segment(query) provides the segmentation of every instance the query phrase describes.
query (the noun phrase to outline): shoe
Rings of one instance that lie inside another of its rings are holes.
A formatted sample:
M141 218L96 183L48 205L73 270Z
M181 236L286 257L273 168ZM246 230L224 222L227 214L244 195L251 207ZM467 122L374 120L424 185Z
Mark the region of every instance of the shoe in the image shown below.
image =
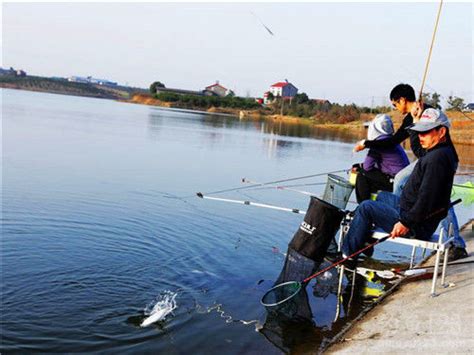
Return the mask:
M374 252L374 247L371 247L366 250L362 252L362 253L368 257L372 257Z
M350 258L346 260L341 264L344 266L345 270L352 272L355 272L357 267L357 259Z
M374 247L371 247L361 253L364 254L368 257L372 257L372 256L374 252ZM364 247L370 245L368 244L372 244L377 241L375 240L377 239L371 238L370 237L364 245Z
M332 264L342 259L342 253L340 252L327 252L325 256L324 255L324 260L325 260Z
M454 261L456 260L465 258L469 256L465 248L459 247L453 247L449 249L448 256L448 262Z

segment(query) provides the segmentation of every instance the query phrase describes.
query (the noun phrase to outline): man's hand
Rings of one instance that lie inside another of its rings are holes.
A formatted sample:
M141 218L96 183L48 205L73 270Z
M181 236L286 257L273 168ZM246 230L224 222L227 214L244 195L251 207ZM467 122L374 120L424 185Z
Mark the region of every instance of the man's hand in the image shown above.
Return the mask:
M423 102L418 101L413 104L413 105L410 112L413 118L413 122L416 123L419 121L423 112L424 106Z
M361 151L365 149L365 144L364 146L365 140L362 140L357 142L353 149L354 152L358 152Z
M409 231L409 229L400 222L397 222L393 227L392 232L391 230L390 236L394 238L406 235Z

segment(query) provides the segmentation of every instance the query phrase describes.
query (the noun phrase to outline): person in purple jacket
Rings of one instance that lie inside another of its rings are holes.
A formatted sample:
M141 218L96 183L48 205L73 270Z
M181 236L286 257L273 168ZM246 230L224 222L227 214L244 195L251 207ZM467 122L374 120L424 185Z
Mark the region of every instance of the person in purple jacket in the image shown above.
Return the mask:
M356 184L356 197L358 203L370 199L371 194L380 190L389 191L393 191L393 179L395 175L409 164L409 160L405 152L401 146L398 144L393 146L385 148L370 148L361 168L359 169ZM378 114L370 123L368 130L368 140L373 141L380 141L389 139L393 136L394 130L393 124L391 118L385 114Z

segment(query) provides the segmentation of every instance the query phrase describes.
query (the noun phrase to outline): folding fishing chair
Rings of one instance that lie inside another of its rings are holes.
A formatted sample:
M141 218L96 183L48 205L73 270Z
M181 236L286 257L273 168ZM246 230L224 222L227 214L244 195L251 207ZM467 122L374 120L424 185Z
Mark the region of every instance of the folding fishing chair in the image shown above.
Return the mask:
M400 237L387 239L388 242L405 245L412 246L409 269L412 269L415 265L415 261L418 247L423 249L422 255L424 256L427 249L436 252L434 271L432 280L431 297L435 297L439 294L436 293L436 287L441 259L443 255L442 268L441 285L447 288L447 283L445 282L446 270L448 262L448 256L450 248L454 239L453 230L453 225L450 223L447 234L443 227L441 229L439 234L433 234L430 239L425 241L423 240ZM341 223L341 229L339 235L339 240L338 245L340 251L342 246L342 242L348 231L351 220L351 216L347 216ZM374 239L380 239L387 236L387 232L379 230L374 230L371 236ZM344 268L342 265L341 276L339 282L341 285Z

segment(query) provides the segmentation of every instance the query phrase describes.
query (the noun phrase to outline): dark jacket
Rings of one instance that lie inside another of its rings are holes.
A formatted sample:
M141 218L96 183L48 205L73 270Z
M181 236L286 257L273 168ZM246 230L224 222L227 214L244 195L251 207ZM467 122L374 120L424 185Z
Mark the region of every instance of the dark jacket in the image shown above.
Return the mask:
M409 137L410 139L410 145L412 150L414 154L418 159L426 154L426 150L422 147L418 137L418 133L409 129L413 124L413 118L410 112L403 118L402 124L392 137L388 139L382 141L376 140L365 140L364 145L367 148L376 148L380 149L393 147L401 143ZM452 146L455 155L456 161L460 161L459 160L448 131L446 138L446 143ZM424 104L423 109L434 108L427 104Z
M427 151L425 155L419 159L408 181L403 190L400 201L400 222L415 232L417 239L426 239L435 231L439 223L447 214L454 175L458 164L457 155L453 146L448 142L444 142Z

